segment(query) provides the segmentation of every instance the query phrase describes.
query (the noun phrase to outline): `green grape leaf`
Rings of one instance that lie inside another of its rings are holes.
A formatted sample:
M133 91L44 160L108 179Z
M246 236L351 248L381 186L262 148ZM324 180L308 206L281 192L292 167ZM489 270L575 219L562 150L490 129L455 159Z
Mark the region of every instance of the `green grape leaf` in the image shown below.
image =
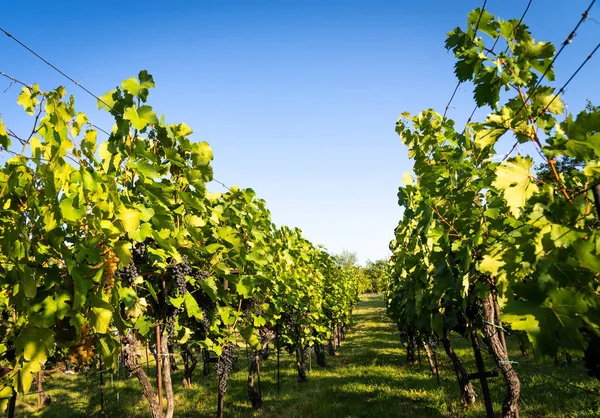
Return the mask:
M260 350L261 348L260 341L254 331L254 327L251 325L244 327L239 327L238 330L240 334L248 344L253 350Z
M115 106L116 102L114 98L114 95L118 92L116 91L118 90L114 89L109 91L103 95L99 96L99 99L97 103L97 108L100 109L104 109L108 111L110 111Z
M235 247L240 247L242 242L236 229L226 225L221 227L217 229L217 235L223 240L231 244Z
M189 292L184 295L184 303L188 316L193 317L199 320L202 320L204 316L201 310L193 296Z
M18 97L17 104L21 105L25 110L29 114L32 116L40 102L37 96L38 91L36 83L33 93L27 88L23 87L21 92Z
M17 353L22 353L24 359L29 362L34 363L45 363L46 360L49 353L54 347L54 339L52 330L46 328L42 328L34 326L24 326L15 340L15 348L17 349Z
M155 113L153 112L151 106L144 105L137 108L135 106L129 107L125 110L123 117L125 120L129 120L135 129L139 130L143 130L146 126L150 125L154 125L158 124L158 119Z
M63 198L59 203L61 213L64 219L73 222L77 222L81 220L85 216L86 212L85 207L76 208L72 199L68 198Z
M111 304L94 295L89 298L90 310L88 315L88 319L92 328L99 334L103 334L108 331L114 310Z
M600 259L599 254L596 253L596 243L592 240L579 240L572 244L574 255L581 267L588 269L597 273L600 273Z
M139 97L144 101L147 99L148 93L148 89L156 87L152 76L147 73L147 71L142 71L139 75L139 82L137 77L132 77L123 81L121 85L122 89L127 91L134 96Z
M130 165L137 171L137 173L149 179L155 179L161 176L159 172L155 170L156 169L145 160L142 160Z

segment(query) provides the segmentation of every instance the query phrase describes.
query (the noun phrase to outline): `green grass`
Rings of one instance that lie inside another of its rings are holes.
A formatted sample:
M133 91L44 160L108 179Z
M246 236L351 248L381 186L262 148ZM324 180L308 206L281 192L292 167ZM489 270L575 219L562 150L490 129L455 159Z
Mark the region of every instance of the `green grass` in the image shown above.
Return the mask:
M441 348L438 352L441 382L430 376L424 358L422 367L405 365L405 351L399 342L396 329L385 315L384 305L380 297L369 294L362 299L355 312L355 325L348 335L337 357L328 357L328 368L321 368L312 362L308 383L301 384L296 381L295 362L286 352L281 355L281 392L277 392L275 352L262 365L261 381L264 403L264 409L256 414L250 407L246 392L247 366L246 354L243 348L238 351L239 359L234 368L225 402L227 417L438 417L480 417L486 414L480 398L474 407L466 409L460 404L455 375L450 362ZM532 363L520 354L516 342L508 338L511 360L519 361L517 368L522 386L521 417L579 417L600 416L600 396L571 388L531 367L535 367L572 384L594 389L600 394L600 386L596 380L589 378L578 360L570 367L555 367L553 363ZM57 372L46 377L44 387L52 398L52 405L40 411L36 411L36 395L19 396L17 416L38 417L90 417L99 415L99 382L98 375L85 379L84 375L64 375ZM194 388L183 389L181 372L176 372L173 377L176 397L175 417L210 417L215 415L217 382L214 375L204 379L198 369ZM111 417L145 417L150 415L136 379L111 379L109 375L105 380L105 413ZM469 342L457 336L452 339L456 351L464 361L469 372L475 372L475 364ZM499 414L505 391L503 378L490 379L495 411ZM488 369L493 370L493 361L485 354ZM479 383L475 382L476 389L480 395Z

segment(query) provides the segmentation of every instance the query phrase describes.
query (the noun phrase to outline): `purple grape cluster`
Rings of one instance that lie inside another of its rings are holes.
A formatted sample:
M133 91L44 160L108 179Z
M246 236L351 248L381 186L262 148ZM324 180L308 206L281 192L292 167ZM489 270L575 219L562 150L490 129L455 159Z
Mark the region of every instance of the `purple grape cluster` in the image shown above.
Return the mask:
M224 394L227 390L227 383L229 375L233 367L234 356L233 351L233 346L229 343L223 350L216 365L216 374L219 379L219 391Z
M148 253L147 252L147 245L145 241L144 242L140 242L136 243L135 244L132 248L132 260L133 258L135 264L138 265L144 264L146 262Z
M186 256L182 256L182 263L175 264L169 268L170 275L174 278L179 294L182 295L186 294L187 290L187 282L186 277L192 275L193 271Z
M127 280L129 284L133 284L139 274L135 263L132 257L129 264L120 269L116 271L116 275L121 281Z

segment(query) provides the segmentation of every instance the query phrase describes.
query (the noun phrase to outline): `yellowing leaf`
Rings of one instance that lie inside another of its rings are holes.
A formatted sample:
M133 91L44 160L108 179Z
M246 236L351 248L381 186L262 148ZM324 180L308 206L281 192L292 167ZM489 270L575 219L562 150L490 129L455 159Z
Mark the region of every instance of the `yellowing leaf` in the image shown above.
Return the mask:
M503 191L505 200L511 212L515 217L519 217L521 210L525 205L528 199L538 191L538 187L532 180L530 172L533 162L529 157L525 158L519 156L507 161L498 167L496 174L496 178L492 184L495 187Z
M125 231L128 233L132 233L136 231L140 224L141 215L139 211L134 209L128 208L122 208L117 215L117 219L121 220Z

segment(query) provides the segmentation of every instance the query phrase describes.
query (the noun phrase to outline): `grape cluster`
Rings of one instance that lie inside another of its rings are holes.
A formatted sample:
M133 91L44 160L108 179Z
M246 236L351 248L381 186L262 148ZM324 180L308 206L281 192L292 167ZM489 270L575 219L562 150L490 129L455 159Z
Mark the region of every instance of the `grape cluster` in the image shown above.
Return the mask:
M202 270L194 270L193 275L193 276L196 280L200 280L203 281L212 275L208 271Z
M85 324L81 328L81 338L80 342L76 345L69 348L69 359L72 363L81 365L82 364L90 364L94 356L95 347L93 344L93 336L89 325Z
M233 346L229 343L223 350L216 366L216 374L219 379L219 391L224 394L226 393L227 389L227 383L230 371L232 370L234 358L233 351Z
M106 249L104 253L105 260L104 264L104 268L102 278L105 289L108 291L113 288L114 282L114 278L118 263L119 259L112 249Z
M187 292L186 283L187 285L186 276L192 276L193 270L189 264L187 257L183 255L182 259L182 263L175 264L169 268L169 272L175 280L179 294L183 295Z
M135 264L138 265L145 264L147 257L148 253L147 252L147 244L145 240L144 242L140 242L136 243L135 244L132 249L132 257L134 261Z
M137 278L139 274L135 263L132 257L129 264L118 270L116 272L117 277L121 280L128 280L129 284L133 284Z
M173 311L173 312L167 319L166 326L166 330L168 334L171 339L175 337L176 324L176 320L178 316L183 310L181 308Z

